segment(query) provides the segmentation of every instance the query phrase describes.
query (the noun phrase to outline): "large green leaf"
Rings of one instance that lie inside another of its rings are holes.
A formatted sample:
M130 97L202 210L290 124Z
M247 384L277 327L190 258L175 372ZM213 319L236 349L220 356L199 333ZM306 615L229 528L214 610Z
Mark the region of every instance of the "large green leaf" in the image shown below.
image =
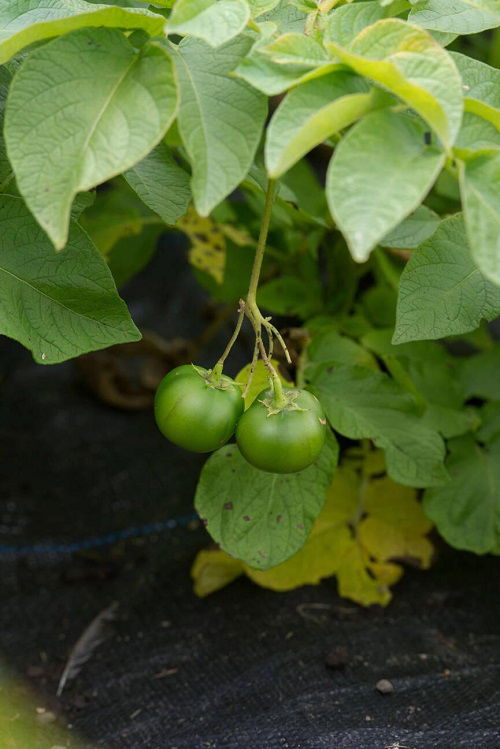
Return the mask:
M451 148L459 130L463 107L461 78L451 57L426 31L398 19L387 19L379 21L360 32L346 48L332 37L325 41L325 46L335 55L357 72L374 80L398 96L417 112L438 134L447 149Z
M500 130L500 71L473 58L454 52L450 52L452 57L462 77L465 101L465 110L478 115L491 122Z
M180 91L179 128L192 165L192 187L196 208L200 215L205 216L234 189L245 177L252 163L261 135L267 111L267 104L264 96L231 74L251 46L251 39L241 36L215 50L202 41L191 39L180 45L176 60Z
M177 0L165 28L166 33L172 34L188 35L202 39L210 45L214 47L220 46L239 34L245 27L250 18L250 8L245 0Z
M12 170L7 155L3 132L5 107L8 91L12 77L9 71L3 65L0 68L0 186L4 186L12 175Z
M500 25L500 6L497 0L423 0L415 4L409 15L410 21L429 29L460 34L474 34Z
M411 214L380 240L379 244L384 247L388 247L400 249L414 249L431 237L438 227L440 222L439 216L425 205L421 205Z
M160 143L148 156L124 174L126 180L145 204L168 224L175 224L178 219L186 213L191 197L191 193L189 185L189 175L175 160L170 149L164 143Z
M330 435L317 462L301 472L290 474L272 474L255 469L241 455L236 445L229 445L215 452L207 461L202 471L195 497L195 507L212 537L225 551L256 569L267 569L283 562L302 547L324 503L327 489L331 481L338 459L338 447L334 435Z
M334 133L339 131L368 112L374 105L374 96L368 92L368 86L363 79L348 72L334 72L301 85L289 92L274 114L268 127L265 152L267 170L271 177L279 177L308 152Z
M34 51L25 61L15 77L8 96L5 126L7 151L15 173L19 189L33 214L58 248L64 247L67 239L71 203L77 192L87 190L126 170L142 159L161 139L175 116L177 101L176 89L171 62L165 50L157 44L147 43L138 53L119 31L103 29L77 31L55 40Z
M366 261L371 251L383 237L417 207L432 186L442 167L445 156L440 148L425 141L426 127L422 122L411 116L386 110L371 113L351 129L338 145L328 170L326 186L327 197L331 213L346 239L353 257L358 262Z
M391 10L385 8L376 0L368 2L356 3L345 5L335 9L327 18L324 36L325 41L332 41L346 48L358 34L364 29L389 15Z
M468 159L465 164L461 164L460 175L460 183L466 228L472 255L482 274L500 286L500 152L479 153Z
M37 363L51 364L114 344L140 339L140 334L131 319L124 303L118 295L110 271L86 234L76 223L72 221L67 245L61 253L55 253L47 237L33 218L20 197L0 196L0 283L2 290L0 297L0 332L17 340L32 351Z
M98 5L79 0L3 0L0 6L0 63L5 62L23 48L35 42L53 37L86 27L111 27L127 29L142 29L152 36L162 35L165 20L162 16L141 8L121 8L102 4Z
M448 478L443 463L445 453L444 444L438 433L423 425L417 412L413 398L385 374L362 366L333 366L326 364L313 373L312 389L320 399L328 419L334 428L343 435L352 439L372 439L376 445L386 451L387 470L392 479L406 486L423 487L440 485Z
M432 339L461 334L475 329L483 319L491 320L500 313L500 290L483 276L473 260L466 240L464 223L460 216L452 216L442 221L439 227L430 239L414 251L401 276L397 313L397 320L393 343L397 344L415 340Z
M490 444L485 447L479 446L471 435L465 435L449 442L450 453L446 463L452 480L445 486L428 490L424 496L424 511L435 524L446 541L455 547L481 554L489 552L500 554L500 436L497 432Z

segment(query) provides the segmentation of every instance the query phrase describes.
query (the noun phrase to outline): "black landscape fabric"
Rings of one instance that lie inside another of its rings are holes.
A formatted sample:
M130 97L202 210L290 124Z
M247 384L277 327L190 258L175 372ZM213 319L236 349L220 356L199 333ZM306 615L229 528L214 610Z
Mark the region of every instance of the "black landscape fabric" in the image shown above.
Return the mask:
M388 608L363 609L338 597L334 580L281 595L262 589L243 579L202 601L192 593L189 571L195 552L209 541L203 529L189 522L196 479L204 457L190 455L167 444L155 427L151 411L125 412L101 403L83 388L73 363L50 367L36 366L18 344L1 341L0 436L1 475L0 538L2 593L0 609L0 658L10 671L32 687L36 704L45 705L87 746L129 749L500 749L500 593L498 560L443 549L431 572L408 570ZM183 259L183 249L163 247L152 264L124 290L136 323L167 337L198 335L205 300ZM55 693L68 653L91 620L114 601L120 602L113 630L56 700ZM208 364L224 344L225 331L204 352L200 364ZM35 742L21 749L46 748L42 724ZM123 540L117 531L133 528L140 536ZM381 678L389 681L384 694L375 687Z

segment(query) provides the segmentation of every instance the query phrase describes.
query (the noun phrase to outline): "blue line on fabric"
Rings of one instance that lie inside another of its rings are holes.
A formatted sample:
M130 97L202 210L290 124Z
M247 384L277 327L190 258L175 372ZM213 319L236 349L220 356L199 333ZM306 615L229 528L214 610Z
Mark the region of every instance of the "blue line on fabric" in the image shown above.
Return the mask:
M39 543L21 546L0 544L0 558L19 558L29 556L62 556L85 550L92 549L114 544L123 540L150 535L185 527L198 518L194 512L188 515L157 522L148 523L108 533L101 536L63 543Z

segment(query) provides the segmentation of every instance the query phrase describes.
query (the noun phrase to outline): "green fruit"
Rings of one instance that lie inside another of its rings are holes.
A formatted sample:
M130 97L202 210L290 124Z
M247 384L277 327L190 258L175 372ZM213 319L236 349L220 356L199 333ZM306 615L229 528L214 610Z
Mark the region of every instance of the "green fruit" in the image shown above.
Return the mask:
M165 376L157 389L154 406L156 422L161 432L172 442L191 451L202 453L216 450L225 444L233 434L238 420L244 410L244 404L241 394L241 388L230 378L222 375L218 384L211 381L209 372L205 369L191 365L183 365L174 369Z
M321 405L315 396L307 391L290 388L283 389L287 404L280 410L273 407L273 391L269 389L262 392L239 420L236 432L236 438L239 449L248 462L259 469L275 473L290 473L302 470L315 461L321 452L326 436L326 419Z

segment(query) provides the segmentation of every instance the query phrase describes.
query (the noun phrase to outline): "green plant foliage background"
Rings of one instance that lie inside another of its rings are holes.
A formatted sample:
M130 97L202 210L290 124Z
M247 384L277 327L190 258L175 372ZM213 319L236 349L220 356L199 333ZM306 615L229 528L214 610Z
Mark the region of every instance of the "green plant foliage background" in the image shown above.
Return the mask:
M496 0L336 0L176 0L95 2L82 0L3 0L0 9L0 332L23 343L43 365L141 337L116 289L149 262L161 232L184 232L192 243L189 258L198 279L218 303L235 306L246 291L269 179L278 181L258 302L267 313L291 317L296 344L292 378L318 395L333 431L319 462L293 477L282 478L250 468L232 445L210 456L201 475L195 505L221 548L252 569L267 570L295 558L318 517L335 475L340 437L342 472L350 450L371 444L383 451L387 485L394 500L408 489L421 491L425 515L451 545L479 553L500 553L500 424L499 345L492 340L486 325L500 314L500 6ZM379 581L385 586L397 581L390 557L380 549ZM377 556L382 530L368 557L352 559L365 574ZM388 602L390 595L363 588L357 599ZM308 578L296 559L297 583ZM346 594L357 598L351 579Z

